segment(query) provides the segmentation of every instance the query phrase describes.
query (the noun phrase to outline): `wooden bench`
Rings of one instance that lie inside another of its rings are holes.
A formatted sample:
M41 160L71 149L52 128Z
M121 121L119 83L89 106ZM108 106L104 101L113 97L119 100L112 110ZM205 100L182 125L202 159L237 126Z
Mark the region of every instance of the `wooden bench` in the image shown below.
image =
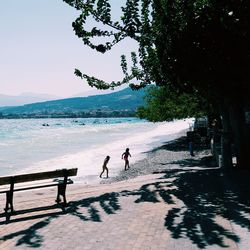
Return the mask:
M13 203L13 198L14 192L42 188L56 186L58 187L56 200L57 204L61 202L60 196L64 197L63 198L63 204L65 207L66 203L66 190L67 184L71 184L74 182L68 177L77 175L77 168L73 168L71 169L64 169L52 171L26 174L11 176L0 177L0 186L4 186L2 190L0 190L0 194L2 193L6 193L6 205L4 209L6 213L10 210L12 214L14 212ZM20 186L21 183L25 183L25 186ZM47 180L45 183L41 181ZM61 179L54 179L59 178Z

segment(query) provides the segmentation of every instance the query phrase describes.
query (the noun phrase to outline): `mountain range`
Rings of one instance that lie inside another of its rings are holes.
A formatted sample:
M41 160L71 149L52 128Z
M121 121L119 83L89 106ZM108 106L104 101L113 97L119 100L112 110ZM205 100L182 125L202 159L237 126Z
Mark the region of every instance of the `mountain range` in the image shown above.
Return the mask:
M60 99L62 97L52 95L44 94L39 94L27 92L28 93L23 93L17 96L8 95L0 94L0 107L9 106L18 106L32 103L39 102L47 101L52 100Z
M143 97L145 93L144 89L137 91L132 91L129 87L120 91L108 94L90 96L86 97L79 97L62 99L49 101L26 104L21 106L9 107L1 107L0 110L3 115L17 115L24 114L28 115L47 114L59 114L72 113L100 111L99 112L126 111L135 111L137 107L144 104Z

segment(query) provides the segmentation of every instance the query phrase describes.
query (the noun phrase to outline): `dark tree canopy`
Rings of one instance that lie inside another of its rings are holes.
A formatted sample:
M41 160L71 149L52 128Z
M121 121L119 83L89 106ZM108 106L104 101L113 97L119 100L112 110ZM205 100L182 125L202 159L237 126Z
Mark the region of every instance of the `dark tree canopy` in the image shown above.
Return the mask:
M109 50L119 42L127 37L134 39L139 43L138 54L132 53L132 68L128 74L126 58L122 56L121 64L124 74L124 80L117 82L107 83L82 73L78 70L75 71L76 75L87 80L89 85L102 89L113 88L125 83L141 83L131 85L135 88L144 86L153 82L159 85L168 85L178 91L198 91L205 96L212 96L216 93L231 96L236 86L240 92L248 89L248 80L250 76L250 47L250 28L250 3L246 0L191 0L187 1L183 0L130 0L120 1L124 3L121 9L121 17L117 20L112 20L112 7L109 0L63 0L72 6L81 11L81 15L77 18L73 24L76 35L82 39L85 45L102 53ZM88 21L92 17L98 24L88 30ZM99 23L105 24L99 28ZM100 36L102 42L98 43Z
M245 91L249 86L248 81L250 74L249 68L250 64L250 23L249 14L250 8L249 1L200 1L189 0L191 1L164 1L168 4L162 4L162 1L158 1L157 10L158 14L155 19L160 31L156 39L157 54L162 68L160 75L163 82L167 79L176 86L186 89L193 89L194 87L203 93L213 95L217 92L219 96L221 95L230 96L235 93L236 86L238 92Z

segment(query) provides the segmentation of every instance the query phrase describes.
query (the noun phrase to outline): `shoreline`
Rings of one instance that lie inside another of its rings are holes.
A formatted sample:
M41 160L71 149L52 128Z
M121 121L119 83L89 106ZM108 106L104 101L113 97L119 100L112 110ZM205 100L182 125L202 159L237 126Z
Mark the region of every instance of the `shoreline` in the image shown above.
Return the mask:
M62 123L55 123L47 128L41 128L41 124L33 123L16 124L16 123L11 124L6 123L2 130L7 136L1 149L1 157L0 162L3 167L0 172L3 176L46 171L73 167L78 168L78 174L75 181L87 184L92 182L99 183L100 179L95 177L100 174L104 158L109 154L111 157L111 161L108 165L110 172L110 176L118 175L124 164L121 160L121 155L125 148L130 147L132 154L131 163L145 158L145 152L150 150L160 145L165 141L173 140L173 135L188 128L191 121L187 120L178 120L170 122L155 123L131 121L127 122L122 120L113 124L106 123L98 125L80 126L74 123L70 120L63 120ZM15 154L15 159L11 156ZM10 125L10 134L8 131Z
M182 169L182 165L181 162L188 161L192 161L199 158L211 156L211 152L209 148L202 148L197 146L194 157L190 156L188 148L188 144L186 142L186 129L178 134L177 138L170 141L166 142L161 146L157 147L150 151L146 152L146 157L130 165L130 167L127 171L121 170L118 175L111 177L107 179L101 179L100 184L112 184L112 183L124 181L136 178L136 177L148 175L152 174L161 173L168 170L178 169ZM189 167L189 169L201 169L198 167Z

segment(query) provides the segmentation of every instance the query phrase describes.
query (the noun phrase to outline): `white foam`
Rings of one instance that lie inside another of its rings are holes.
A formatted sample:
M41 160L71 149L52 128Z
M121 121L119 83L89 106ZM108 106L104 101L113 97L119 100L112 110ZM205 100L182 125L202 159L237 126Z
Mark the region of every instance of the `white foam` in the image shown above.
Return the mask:
M73 139L77 136L84 136L89 144L83 143L81 151L74 153L69 153L49 159L37 162L23 169L18 173L52 170L57 169L78 167L78 174L76 181L87 183L96 183L100 181L98 177L101 171L104 158L108 155L112 156L108 164L111 176L117 175L119 171L124 168L124 162L121 158L121 155L127 147L130 148L130 152L132 156L129 160L131 164L145 157L144 153L165 142L171 139L170 135L180 132L181 130L188 129L191 120L189 119L170 122L152 123L126 124L126 123L111 125L90 126L75 130L70 129L61 131L64 136L70 134L69 138ZM61 141L66 139L61 137L59 131L57 135Z

